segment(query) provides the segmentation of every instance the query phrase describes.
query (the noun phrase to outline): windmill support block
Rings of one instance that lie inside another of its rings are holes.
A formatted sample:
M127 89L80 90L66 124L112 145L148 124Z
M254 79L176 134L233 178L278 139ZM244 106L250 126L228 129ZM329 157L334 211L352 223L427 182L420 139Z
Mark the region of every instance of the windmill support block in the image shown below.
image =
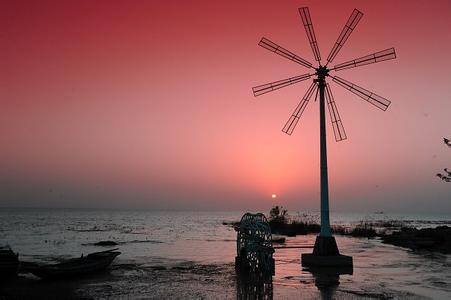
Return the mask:
M313 254L319 256L335 256L340 255L337 244L334 236L324 236L318 235L316 239L314 247Z
M314 248L313 253L309 254L302 254L301 259L302 266L309 267L348 268L353 266L353 261L351 256L342 255L340 254L334 237L332 236L317 236Z

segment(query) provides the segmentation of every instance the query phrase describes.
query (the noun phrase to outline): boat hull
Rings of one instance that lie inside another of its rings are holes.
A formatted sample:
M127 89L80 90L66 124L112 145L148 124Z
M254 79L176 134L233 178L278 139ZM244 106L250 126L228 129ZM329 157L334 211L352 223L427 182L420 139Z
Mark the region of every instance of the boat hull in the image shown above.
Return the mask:
M121 252L113 251L115 252L108 252L94 253L84 257L72 259L61 263L50 265L30 266L27 271L43 279L54 279L65 278L78 277L103 271L107 269L113 261Z

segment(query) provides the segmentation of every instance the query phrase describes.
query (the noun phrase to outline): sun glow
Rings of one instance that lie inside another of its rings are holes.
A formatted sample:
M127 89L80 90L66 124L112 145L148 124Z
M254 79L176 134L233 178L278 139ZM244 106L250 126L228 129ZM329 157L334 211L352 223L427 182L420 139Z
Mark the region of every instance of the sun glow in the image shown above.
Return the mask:
M274 200L277 196L276 194L272 194L271 196Z

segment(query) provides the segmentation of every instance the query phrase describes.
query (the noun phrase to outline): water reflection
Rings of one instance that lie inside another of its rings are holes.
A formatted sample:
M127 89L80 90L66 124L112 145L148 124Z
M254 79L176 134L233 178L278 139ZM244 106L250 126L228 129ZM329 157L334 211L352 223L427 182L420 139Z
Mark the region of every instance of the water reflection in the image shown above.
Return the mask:
M236 281L237 299L243 300L252 299L273 299L273 289L272 276L266 276L262 277L260 276L256 277L251 274L245 274L240 272L236 272Z
M315 267L310 267L303 270L310 272L314 276L315 285L318 289L320 291L321 299L332 299L340 283L339 279L340 275L345 275L343 274L352 275L353 271L352 265L351 267L339 268Z

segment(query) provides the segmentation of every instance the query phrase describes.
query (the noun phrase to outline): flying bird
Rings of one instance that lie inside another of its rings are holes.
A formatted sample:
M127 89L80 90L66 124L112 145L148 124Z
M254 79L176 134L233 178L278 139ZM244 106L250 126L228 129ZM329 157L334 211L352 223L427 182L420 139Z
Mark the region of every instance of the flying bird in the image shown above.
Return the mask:
M451 144L449 139L445 138L443 138L445 144L451 147Z

